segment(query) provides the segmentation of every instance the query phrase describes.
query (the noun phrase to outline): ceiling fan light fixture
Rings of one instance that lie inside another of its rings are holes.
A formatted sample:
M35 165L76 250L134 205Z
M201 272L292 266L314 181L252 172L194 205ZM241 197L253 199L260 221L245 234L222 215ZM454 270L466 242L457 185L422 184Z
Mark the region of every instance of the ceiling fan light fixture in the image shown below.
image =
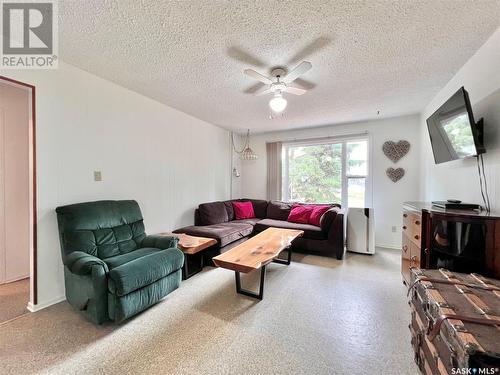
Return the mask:
M275 95L269 102L269 105L272 111L276 113L280 113L284 111L287 106L287 99L283 98L282 94L278 92Z

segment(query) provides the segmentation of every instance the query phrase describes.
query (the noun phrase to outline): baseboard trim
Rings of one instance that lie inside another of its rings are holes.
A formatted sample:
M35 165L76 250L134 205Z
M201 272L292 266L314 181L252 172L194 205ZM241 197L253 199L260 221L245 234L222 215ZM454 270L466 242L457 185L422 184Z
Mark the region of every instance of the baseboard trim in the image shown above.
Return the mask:
M387 249L401 250L401 245L387 244L379 244L381 243L375 245L376 247L389 248Z
M28 275L21 276L15 277L11 279L6 280L0 283L0 285L10 283L17 282L15 281L20 281L26 279L30 277L29 273Z
M66 298L63 294L62 296L57 297L41 303L39 303L35 305L30 302L28 303L27 308L30 312L36 312L46 308L50 306L63 301L67 299Z

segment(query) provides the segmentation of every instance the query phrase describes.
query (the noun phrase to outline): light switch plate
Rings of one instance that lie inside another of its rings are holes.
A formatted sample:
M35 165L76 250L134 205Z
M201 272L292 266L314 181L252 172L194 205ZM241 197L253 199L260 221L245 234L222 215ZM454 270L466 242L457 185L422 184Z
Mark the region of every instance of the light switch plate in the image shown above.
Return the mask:
M101 181L102 181L102 175L101 171L94 171L94 181L98 182Z

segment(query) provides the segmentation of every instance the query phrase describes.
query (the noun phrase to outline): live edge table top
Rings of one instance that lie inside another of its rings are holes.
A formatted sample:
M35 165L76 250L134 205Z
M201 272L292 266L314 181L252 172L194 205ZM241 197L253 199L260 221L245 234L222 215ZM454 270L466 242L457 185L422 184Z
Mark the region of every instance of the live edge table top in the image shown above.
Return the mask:
M247 273L256 270L269 263L278 256L280 252L288 248L294 239L302 236L304 232L300 230L294 230L271 227L265 230L244 242L229 250L213 258L213 262L219 267L239 272Z
M178 248L186 254L191 254L189 255L195 254L217 243L216 239L201 237L193 236L182 233L176 233L164 232L159 235L171 236L179 238Z

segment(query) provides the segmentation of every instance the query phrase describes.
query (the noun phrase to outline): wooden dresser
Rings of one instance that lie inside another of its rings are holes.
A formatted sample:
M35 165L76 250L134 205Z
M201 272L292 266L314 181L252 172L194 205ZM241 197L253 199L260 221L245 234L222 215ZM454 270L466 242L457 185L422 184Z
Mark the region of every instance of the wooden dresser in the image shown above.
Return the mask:
M410 281L410 267L421 267L421 255L422 223L422 212L415 207L408 204L403 205L402 247L402 271L403 281L408 285Z
M407 286L410 282L410 269L415 266L424 269L444 268L454 271L468 273L476 272L489 277L500 278L500 214L461 210L447 210L436 208L429 203L421 202L405 202L403 206L402 255L402 274L403 280Z

